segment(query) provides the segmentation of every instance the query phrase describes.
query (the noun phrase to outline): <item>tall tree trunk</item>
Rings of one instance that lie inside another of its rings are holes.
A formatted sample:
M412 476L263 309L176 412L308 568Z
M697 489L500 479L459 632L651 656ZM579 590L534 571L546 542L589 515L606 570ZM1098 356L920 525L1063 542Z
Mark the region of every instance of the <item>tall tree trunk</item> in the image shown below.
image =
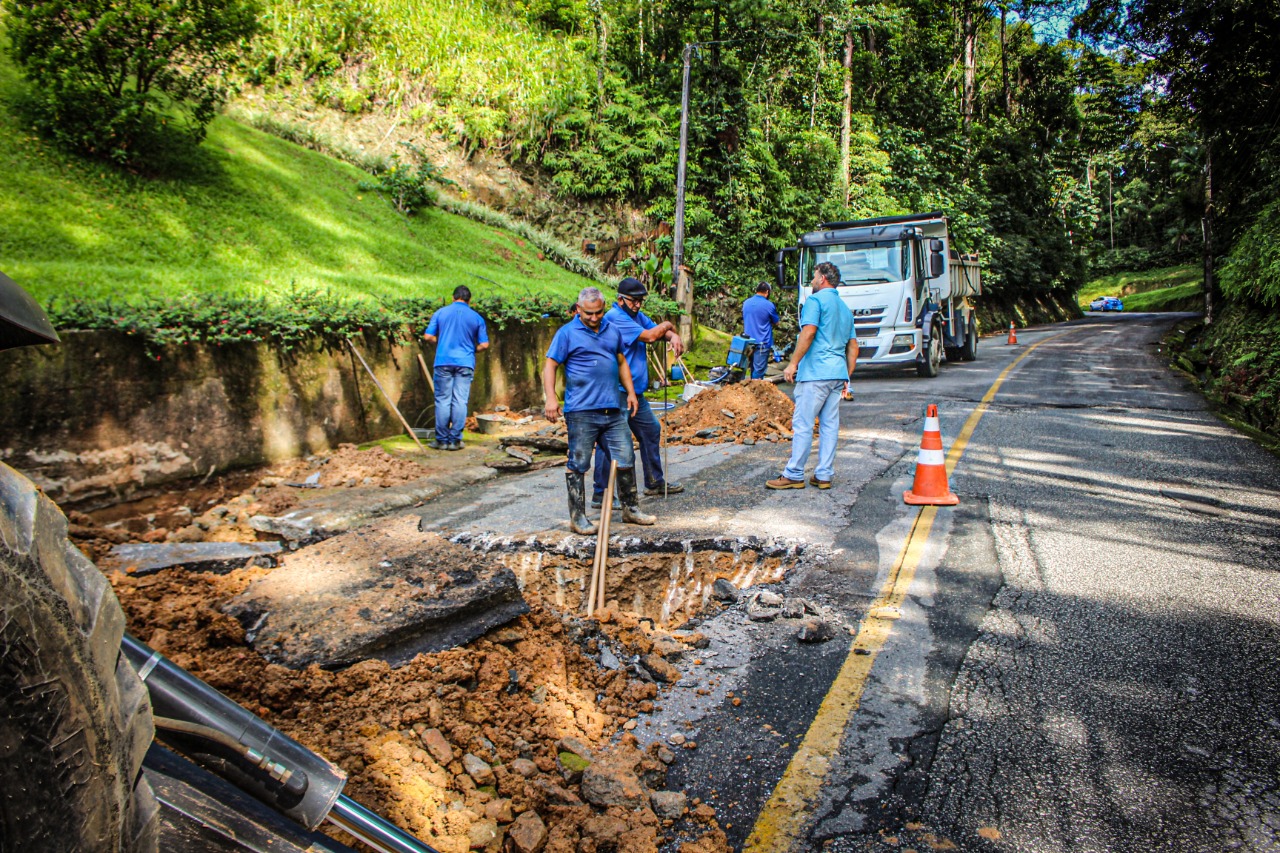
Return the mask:
M597 117L601 114L605 101L605 86L604 82L607 59L607 32L605 16L602 0L590 0L590 7L594 17L597 39L597 102L596 109Z
M1000 47L1002 90L1002 100L1006 117L1011 114L1011 93L1009 84L1006 33L1007 14L1008 10L1007 3L1002 2L1000 6Z
M1203 239L1203 260L1205 312L1205 326L1213 324L1220 299L1215 276L1213 246L1213 236L1214 214L1212 182L1212 140L1206 140L1205 149L1206 160L1205 169L1204 210L1202 221Z
M816 106L819 99L821 74L825 59L825 46L824 42L825 30L825 20L820 11L817 18L817 33L818 61L814 76L813 91L811 101L810 130L816 126Z
M966 136L970 133L974 113L976 90L976 60L977 18L972 2L965 2L962 7L961 18L961 30L963 73L961 109L963 130Z
M841 182L844 204L847 209L850 199L850 149L852 102L852 64L854 41L853 30L851 24L845 33L845 48L843 62L843 92L844 96L841 129Z

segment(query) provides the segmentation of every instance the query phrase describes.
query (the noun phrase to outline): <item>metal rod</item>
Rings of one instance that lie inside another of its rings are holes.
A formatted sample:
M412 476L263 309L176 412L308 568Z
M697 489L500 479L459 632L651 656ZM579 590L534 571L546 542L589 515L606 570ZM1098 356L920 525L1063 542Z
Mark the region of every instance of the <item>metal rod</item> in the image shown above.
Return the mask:
M404 832L378 815L342 794L337 800L327 817L329 821L380 853L438 853L440 852Z
M673 274L679 282L680 269L683 263L685 221L685 196L690 78L691 57L695 44L685 44L683 51L683 61L681 118L679 142L675 216L673 244Z

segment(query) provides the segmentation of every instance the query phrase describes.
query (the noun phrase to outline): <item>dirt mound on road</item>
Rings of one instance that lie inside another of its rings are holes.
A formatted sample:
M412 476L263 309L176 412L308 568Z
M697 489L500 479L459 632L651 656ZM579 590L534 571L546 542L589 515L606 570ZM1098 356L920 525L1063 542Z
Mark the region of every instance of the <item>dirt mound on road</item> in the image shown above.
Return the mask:
M696 445L712 443L749 443L786 440L791 436L791 422L794 411L794 403L771 382L752 380L718 389L701 392L686 405L669 413L664 420L667 440L672 443Z

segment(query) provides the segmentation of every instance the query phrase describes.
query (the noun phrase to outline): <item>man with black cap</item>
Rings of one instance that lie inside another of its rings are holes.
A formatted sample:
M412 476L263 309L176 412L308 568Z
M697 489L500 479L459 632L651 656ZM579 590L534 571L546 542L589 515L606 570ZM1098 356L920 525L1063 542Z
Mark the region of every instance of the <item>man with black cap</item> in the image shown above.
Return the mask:
M629 414L628 424L639 445L639 454L644 473L645 495L655 497L682 492L684 488L680 483L665 481L660 452L660 424L643 394L649 387L647 345L658 340L668 341L677 357L684 351L683 342L671 322L656 323L640 310L647 293L647 287L636 278L628 277L619 282L617 303L604 315L609 324L620 333L624 347L623 352L630 370L638 402L637 410ZM594 460L592 507L602 506L609 465L609 457L606 449L598 445Z
M771 291L771 285L766 281L760 281L755 290L755 295L749 298L743 303L742 310L745 336L759 342L753 356L750 375L752 379L764 379L773 344L773 330L780 320L776 307L768 297Z

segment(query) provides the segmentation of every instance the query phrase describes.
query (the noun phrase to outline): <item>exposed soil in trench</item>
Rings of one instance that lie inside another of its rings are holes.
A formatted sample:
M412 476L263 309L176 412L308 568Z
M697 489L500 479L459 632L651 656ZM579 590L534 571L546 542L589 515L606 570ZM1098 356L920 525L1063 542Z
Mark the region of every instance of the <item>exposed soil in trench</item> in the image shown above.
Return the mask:
M730 552L624 553L609 558L610 604L596 620L576 617L591 559L546 551L493 552L516 574L531 612L463 647L417 657L399 669L370 660L333 673L314 666L298 672L268 662L246 645L243 627L220 607L273 569L245 568L223 575L166 570L142 578L114 571L110 576L134 635L304 744L335 762L350 775L347 794L444 851L521 849L530 825L545 827L546 851L654 851L677 834L698 839L680 846L681 853L714 853L730 849L709 805L689 802L683 818L659 817L643 790L661 791L672 749L656 743L643 752L629 733L662 700L658 685L680 679L679 663L705 642L699 634L665 629L718 604L707 597L717 577L742 586L779 580L793 560L745 550ZM585 752L620 791L639 790L639 797L610 804L585 787L571 755Z

